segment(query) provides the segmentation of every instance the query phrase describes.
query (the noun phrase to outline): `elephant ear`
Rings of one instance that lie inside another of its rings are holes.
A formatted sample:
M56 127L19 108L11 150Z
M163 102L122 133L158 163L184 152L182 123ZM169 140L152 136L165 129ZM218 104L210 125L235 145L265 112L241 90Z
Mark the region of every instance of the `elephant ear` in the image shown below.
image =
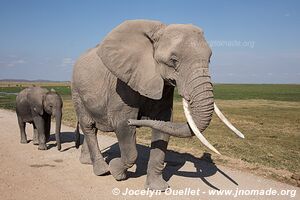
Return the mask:
M111 31L106 37L98 48L97 53L106 67L118 78L127 84L134 90L138 92L142 95L152 99L161 99L163 90L164 82L158 70L157 63L153 57L154 53L154 48L153 44L157 41L159 33L165 25L158 21L138 20L130 20L124 22Z
M31 111L32 114L35 115L43 115L44 111L44 104L43 106L45 96L47 91L41 88L36 88L34 87L30 89L27 96Z

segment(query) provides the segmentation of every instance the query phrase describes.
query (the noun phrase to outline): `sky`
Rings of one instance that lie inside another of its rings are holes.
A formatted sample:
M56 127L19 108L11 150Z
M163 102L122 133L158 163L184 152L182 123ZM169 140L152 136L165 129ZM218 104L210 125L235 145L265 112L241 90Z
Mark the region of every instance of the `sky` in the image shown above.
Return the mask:
M172 24L176 23L191 24L201 27L204 31L205 37L213 52L210 65L211 76L214 83L295 83L300 84L300 1L294 0L253 0L249 1L227 0L153 0L149 1L137 0L55 0L0 0L0 79L26 79L35 80L40 79L66 81L71 80L73 64L80 55L90 48L95 46L115 27L124 21L130 19L145 19L158 20L166 24Z

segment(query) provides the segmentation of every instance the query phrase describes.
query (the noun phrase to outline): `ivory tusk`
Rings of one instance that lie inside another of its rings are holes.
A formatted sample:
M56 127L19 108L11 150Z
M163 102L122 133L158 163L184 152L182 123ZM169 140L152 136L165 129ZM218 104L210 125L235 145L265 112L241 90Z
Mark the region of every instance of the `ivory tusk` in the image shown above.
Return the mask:
M225 116L224 116L215 103L214 104L214 110L217 115L225 125L231 129L235 134L242 138L245 138L243 134L230 123Z
M190 127L194 133L204 145L216 153L220 155L221 155L218 150L215 149L206 139L201 133L197 127L190 113L190 111L188 107L188 103L183 97L183 107L185 115L187 119L187 121L190 126Z

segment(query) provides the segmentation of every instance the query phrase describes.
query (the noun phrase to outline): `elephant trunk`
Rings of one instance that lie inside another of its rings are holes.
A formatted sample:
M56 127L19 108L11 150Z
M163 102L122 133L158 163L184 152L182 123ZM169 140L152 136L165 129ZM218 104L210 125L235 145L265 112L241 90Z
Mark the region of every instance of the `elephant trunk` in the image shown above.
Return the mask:
M191 116L196 126L200 132L204 131L208 126L212 118L212 116L214 109L214 105L213 88L211 82L211 80L209 76L203 76L203 74L198 73L194 73L191 77L190 81L186 84L187 92L186 98L184 94L184 99L185 99ZM189 122L190 126L192 125Z
M194 135L192 131L187 123L178 123L154 120L139 120L129 119L128 121L128 125L133 126L140 126L149 127L156 130L161 131L172 136L183 138L190 137Z
M59 150L61 150L61 143L60 139L61 125L62 114L61 112L57 112L55 115L56 124L55 135L56 140L57 144L58 151Z

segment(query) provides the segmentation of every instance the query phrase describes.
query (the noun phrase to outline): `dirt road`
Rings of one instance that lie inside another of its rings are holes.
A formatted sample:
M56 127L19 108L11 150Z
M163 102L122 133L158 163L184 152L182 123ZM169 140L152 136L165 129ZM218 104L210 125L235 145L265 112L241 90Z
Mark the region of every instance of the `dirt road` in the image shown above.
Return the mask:
M181 154L173 152L168 152L166 159L166 167L164 173L164 177L168 182L171 187L171 189L164 193L153 193L152 191L142 190L146 177L146 167L149 154L149 148L138 144L139 155L137 163L129 172L129 176L128 180L117 182L111 175L103 176L95 176L92 171L92 166L80 164L79 159L80 150L74 147L74 129L66 126L62 126L62 152L59 152L56 148L53 134L51 140L48 144L49 150L45 151L39 151L32 143L24 144L19 143L20 136L15 113L10 111L0 109L0 199L20 199L25 200L42 199L46 200L55 199L70 199L74 200L81 199L95 200L106 199L226 199L299 199L300 193L300 189L292 186L266 179L247 173L217 166L210 162L198 159L188 154ZM98 136L99 143L102 149L106 149L105 154L108 160L119 155L118 147L116 143L116 139L108 136ZM32 139L32 125L27 125L27 131L28 139ZM206 160L210 160L208 155Z

